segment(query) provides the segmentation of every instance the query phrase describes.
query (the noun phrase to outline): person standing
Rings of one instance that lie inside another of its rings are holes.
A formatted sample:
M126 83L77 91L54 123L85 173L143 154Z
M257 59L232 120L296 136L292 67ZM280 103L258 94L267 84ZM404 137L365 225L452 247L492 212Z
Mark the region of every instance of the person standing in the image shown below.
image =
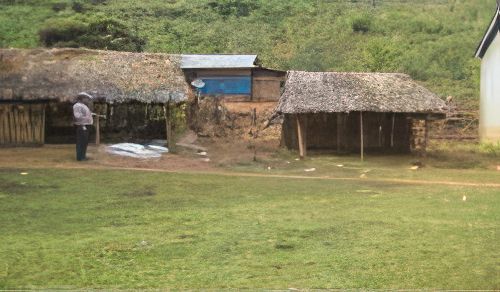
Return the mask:
M88 145L90 139L91 129L93 124L92 113L90 108L92 104L93 98L92 96L84 92L77 94L77 102L73 106L74 125L76 126L76 153L77 161L87 160L86 154Z

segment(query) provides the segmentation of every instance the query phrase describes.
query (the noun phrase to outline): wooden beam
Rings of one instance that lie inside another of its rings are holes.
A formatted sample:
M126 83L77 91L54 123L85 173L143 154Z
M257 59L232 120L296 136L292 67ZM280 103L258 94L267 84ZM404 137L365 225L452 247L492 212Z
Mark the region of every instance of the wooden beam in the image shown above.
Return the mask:
M337 151L340 152L340 146L341 142L340 138L341 134L341 127L342 117L340 112L338 112L337 115Z
M424 135L425 135L424 141L424 145L423 150L426 151L428 143L428 139L429 125L428 126L429 122L429 115L426 115L425 120L425 131Z
M172 151L173 147L173 141L171 123L170 118L171 120L170 109L170 97L168 101L168 102L164 104L164 109L166 128L167 142L167 146L169 149L169 151Z
M100 145L100 115L98 114L96 114L96 128L95 126L96 134L96 138L95 143L97 147Z
M360 112L360 124L361 140L361 160L363 163L364 155L364 143L363 122L363 114L364 113Z
M395 113L393 113L392 118L392 122L391 137L391 148L394 147L394 136L395 120Z
M299 149L299 154L300 158L305 158L306 156L306 151L305 134L303 122L302 124L300 120L301 119L301 115L300 114L296 114L297 129Z
M45 143L45 111L46 105L42 105L42 109L41 118L42 121L41 126L41 131L40 135L41 135L40 143L43 144Z

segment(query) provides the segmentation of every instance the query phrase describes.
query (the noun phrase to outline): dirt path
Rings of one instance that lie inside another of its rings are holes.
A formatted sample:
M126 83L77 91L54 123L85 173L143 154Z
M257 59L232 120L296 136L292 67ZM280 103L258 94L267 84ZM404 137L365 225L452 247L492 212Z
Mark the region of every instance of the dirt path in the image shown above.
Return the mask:
M489 187L493 187L500 188L500 183L482 183L445 181L413 180L406 179L358 177L354 178L343 178L323 176L299 175L291 175L255 173L229 172L220 167L216 167L210 163L205 161L198 157L188 157L181 155L168 154L157 160L143 160L135 158L123 157L107 153L104 146L97 148L94 146L89 147L89 156L95 159L84 162L76 162L74 158L74 145L45 145L44 147L34 148L30 147L10 148L6 148L0 149L0 167L7 168L27 169L42 168L75 169L98 169L123 170L153 172L168 172L201 173L220 175L247 177L254 177L321 180L375 181L379 181L415 184L426 184L466 186Z

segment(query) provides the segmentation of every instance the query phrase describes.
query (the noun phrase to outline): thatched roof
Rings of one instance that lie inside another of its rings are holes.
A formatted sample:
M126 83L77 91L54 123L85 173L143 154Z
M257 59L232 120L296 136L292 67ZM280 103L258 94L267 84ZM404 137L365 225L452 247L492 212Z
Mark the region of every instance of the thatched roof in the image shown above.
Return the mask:
M430 113L444 113L446 106L443 100L436 95L412 80L408 75L396 73L350 73L289 71L284 91L276 109L278 113L292 114L301 113L365 111L378 112Z
M182 99L187 96L189 90L179 66L182 57L177 55L142 53L133 53L79 49L40 49L30 50L8 49L0 49L0 100L21 100L54 99L61 101L73 101L79 92L87 92L98 98L102 98L109 102L125 102L134 100L142 102L164 102L170 97L177 100Z

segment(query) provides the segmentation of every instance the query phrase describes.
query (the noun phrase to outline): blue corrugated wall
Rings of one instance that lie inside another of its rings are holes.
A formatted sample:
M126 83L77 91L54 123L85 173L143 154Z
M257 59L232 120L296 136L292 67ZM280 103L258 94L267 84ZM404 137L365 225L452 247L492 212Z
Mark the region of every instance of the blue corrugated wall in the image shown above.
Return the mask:
M226 77L222 78L210 78L202 79L205 84L205 86L200 90L202 94L225 94L229 95L234 94L251 94L251 77Z

